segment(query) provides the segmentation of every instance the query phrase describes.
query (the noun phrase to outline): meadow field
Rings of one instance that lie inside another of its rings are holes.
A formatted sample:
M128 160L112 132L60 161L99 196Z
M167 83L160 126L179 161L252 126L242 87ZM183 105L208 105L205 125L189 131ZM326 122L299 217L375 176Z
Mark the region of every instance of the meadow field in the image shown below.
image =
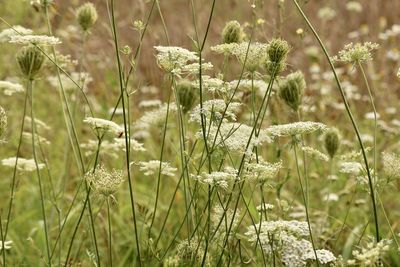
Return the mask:
M400 266L400 0L16 0L0 0L0 266L172 266L284 266L289 267L330 266Z

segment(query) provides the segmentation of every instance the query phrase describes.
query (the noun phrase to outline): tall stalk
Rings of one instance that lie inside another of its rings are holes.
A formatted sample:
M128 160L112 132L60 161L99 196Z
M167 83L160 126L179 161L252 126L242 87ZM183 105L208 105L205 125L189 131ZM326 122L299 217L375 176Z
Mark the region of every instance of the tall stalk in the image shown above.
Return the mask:
M350 119L358 140L361 150L368 178L369 189L370 191L371 202L373 209L376 237L376 242L380 242L379 226L377 209L374 190L372 175L371 175L368 161L365 150L358 127L351 110L349 104L342 87L335 68L332 61L330 56L324 44L316 31L298 3L297 0L292 0L301 16L304 20L312 32L325 55L329 64L333 74L340 93L345 106L346 111Z
M121 100L122 104L123 115L124 127L124 131L126 151L125 155L126 159L126 167L128 179L130 197L130 201L131 207L134 226L135 239L138 257L139 266L141 266L141 260L139 240L137 226L135 206L134 197L133 187L133 183L131 179L130 166L130 153L129 140L130 136L128 136L129 132L128 128L131 125L127 125L127 117L125 105L125 100L126 88L124 88L123 70L121 61L119 53L119 46L118 37L115 20L115 15L114 8L115 10L114 0L111 0L110 6L108 3L108 0L106 0L108 9L111 15L111 24L114 44L117 62L119 80Z
M48 265L51 267L50 248L48 231L47 227L47 223L45 206L45 202L42 181L42 179L40 171L36 152L35 139L35 134L34 109L33 102L34 104L33 97L33 81L34 80L30 79L27 82L27 91L28 91L30 95L31 117L32 145L32 151L34 159L38 181L40 196L43 222L44 224L44 232L46 244L46 250L48 262Z

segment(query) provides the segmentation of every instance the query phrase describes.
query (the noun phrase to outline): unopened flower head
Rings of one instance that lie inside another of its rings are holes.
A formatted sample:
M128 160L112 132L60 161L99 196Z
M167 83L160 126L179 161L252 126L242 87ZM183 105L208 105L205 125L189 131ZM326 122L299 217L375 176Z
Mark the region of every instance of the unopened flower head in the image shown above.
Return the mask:
M52 36L42 35L14 35L10 37L10 43L13 43L25 45L34 45L47 46L51 46L56 45L61 43L60 39L56 37Z
M10 157L12 158L3 159L1 162L2 165L5 166L13 168L15 167L16 162L17 160L17 168L19 171L30 172L35 171L36 169L36 165L34 159L32 159L18 158L18 162L16 157ZM41 169L45 167L45 164L41 163L38 163L38 168Z
M8 96L10 96L14 94L15 93L24 92L24 89L22 85L17 83L14 83L6 81L0 81L0 90L3 90L3 93Z
M103 197L108 197L115 193L120 186L124 180L123 172L118 170L114 169L110 171L105 168L105 167L101 165L96 169L94 173L88 173L85 177L95 191L99 194L105 196Z
M358 43L354 44L352 43L345 45L344 49L340 51L339 50L338 56L335 60L353 64L363 63L364 62L372 60L372 51L378 49L379 45L375 43L368 42L362 43L364 44Z
M242 28L239 22L234 20L235 21L229 21L225 26L222 32L222 42L227 44L234 43L241 43L243 39L244 35L243 29Z
M290 107L295 111L298 111L300 104L301 106L302 99L306 84L303 73L301 71L297 71L288 75L279 86L279 95L282 100Z
M99 130L103 132L111 132L117 135L121 135L124 131L124 129L122 127L115 123L115 122L99 118L89 117L86 118L82 121L86 123L95 131Z
M271 126L265 130L273 137L282 137L286 136L289 137L304 134L308 134L317 131L325 131L326 129L326 125L321 123L308 121L306 122L298 122L287 124L279 125L275 125Z
M159 160L151 160L146 162L142 161L138 163L140 167L140 171L144 173L144 175L148 176L160 173L167 176L174 176L177 169L171 166L170 163L166 162L161 162L161 165ZM161 171L160 169L161 166Z
M266 66L267 72L271 75L275 76L282 72L282 71L286 69L286 61L287 55L291 48L285 40L277 38L279 39L274 39L269 42L268 47L268 57L266 62Z
M0 141L1 141L7 129L7 116L5 111L1 105L0 108Z
M190 110L191 110L197 98L196 89L193 85L189 80L180 80L176 85L177 102L179 103L182 108L183 113L185 114Z
M29 35L33 33L33 31L29 29L27 29L21 26L17 25L15 26L11 27L13 28L6 29L0 32L0 43L7 42L9 42L11 38L11 36L18 35Z
M25 78L29 80L32 80L36 78L42 68L45 58L43 54L37 47L30 45L21 48L17 55L17 61L21 71Z
M340 136L339 131L335 128L329 128L325 133L324 140L325 144L325 148L331 158L333 158L337 152L340 146Z
M77 10L77 21L81 28L84 32L88 32L92 27L97 20L98 19L98 15L97 11L95 7L92 3L88 2L80 6Z

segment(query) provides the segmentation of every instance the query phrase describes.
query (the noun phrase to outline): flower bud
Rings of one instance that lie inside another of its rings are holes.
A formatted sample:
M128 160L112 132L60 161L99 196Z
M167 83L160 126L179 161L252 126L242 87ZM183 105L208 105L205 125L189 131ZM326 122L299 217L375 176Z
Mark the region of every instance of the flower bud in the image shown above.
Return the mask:
M94 5L93 4L88 2L80 6L77 11L77 19L78 23L84 32L86 32L90 30L90 29L98 19L98 14L96 9Z
M226 44L233 43L238 43L242 42L244 34L243 30L239 22L234 20L235 21L230 21L227 23L226 24L222 32L222 42Z
M325 148L331 158L333 158L337 152L339 148L340 144L340 136L339 131L335 128L331 128L326 131L324 139L325 143Z
M0 106L0 141L1 139L5 133L7 128L7 118L5 110Z
M267 60L266 65L267 72L271 75L277 75L281 72L285 70L286 66L286 59L287 55L290 50L291 49L289 45L285 40L281 39L274 39L272 40L271 40L268 46L268 50L267 52L268 56Z
M301 105L303 93L306 86L306 84L303 73L301 71L297 71L288 75L280 86L279 89L279 95L282 100L290 107L295 111L298 111L299 106Z
M22 73L27 79L32 80L37 76L41 69L45 60L45 58L43 54L38 47L30 45L21 48L17 55L17 61L21 70Z
M182 108L183 113L186 114L193 106L196 100L196 92L195 88L191 82L187 80L181 80L176 86L176 90L178 101L178 102Z

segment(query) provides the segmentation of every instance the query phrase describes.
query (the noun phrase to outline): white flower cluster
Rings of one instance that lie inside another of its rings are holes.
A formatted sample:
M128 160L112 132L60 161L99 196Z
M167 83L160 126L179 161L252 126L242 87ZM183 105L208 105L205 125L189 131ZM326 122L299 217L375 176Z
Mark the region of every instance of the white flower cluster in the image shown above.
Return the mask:
M108 197L115 193L120 186L124 180L123 172L118 170L113 169L112 171L107 170L104 166L100 165L95 171L94 173L89 173L84 176L89 181L91 186L97 193L102 195Z
M314 148L308 146L305 146L301 147L302 151L306 154L310 156L315 159L327 162L329 161L329 157L325 154Z
M36 169L36 165L34 159L27 159L19 157L18 160L18 162L16 158L17 157L10 157L12 158L3 159L1 162L2 165L5 166L13 168L15 167L16 161L17 161L17 169L20 171L29 172L35 171ZM45 164L41 163L38 163L38 168L41 169L45 167Z
M74 82L75 82L79 85L85 90L88 84L93 81L93 80L89 73L83 72L82 73L76 72L71 72L73 73L69 73L70 77L62 73L60 76L61 81L63 88L67 91L71 91L79 88L77 86ZM47 79L50 84L51 85L56 88L60 87L58 76L51 76L47 78Z
M362 165L358 162L344 162L342 163L341 163L339 172L346 174L357 175L361 172L362 168Z
M258 163L251 163L247 164L245 169L244 176L248 179L254 180L258 182L263 183L271 179L275 178L283 167L282 161L281 161L274 163L270 163L266 162L261 159Z
M380 266L379 262L382 258L382 257L390 248L391 241L389 240L383 239L377 243L375 242L371 242L366 245L366 247L364 247L359 250L356 250L352 252L354 259L348 260L347 264L351 266Z
M219 44L211 47L211 50L219 54L230 55L235 53L233 52L237 49L238 45L237 43L225 43L223 44Z
M151 126L156 125L160 123L165 121L167 112L168 106L167 104L164 104L158 108L145 112L135 123L134 125L135 129L142 130L148 130ZM169 108L169 114L171 115L172 112L176 112L177 111L177 107L175 103L170 103Z
M8 96L10 96L16 93L24 92L24 89L22 85L17 83L14 83L6 81L0 81L0 89L3 90L3 93Z
M245 67L249 72L253 72L263 65L267 58L267 53L268 45L264 43L260 43L256 42L252 43L244 42L236 46L234 50L233 49L233 53L243 65L245 63Z
M173 73L179 75L182 71L188 64L188 62L198 61L199 59L196 53L180 47L170 46L154 46L157 52L156 59L157 57L157 62L160 68L167 72Z
M236 171L236 170L228 168L224 170L226 171L219 171L208 173L203 172L202 174L198 175L192 175L192 178L199 181L199 182L213 186L216 186L221 188L225 190L227 190L230 182L235 180L237 176Z
M60 39L53 36L41 35L12 35L11 34L9 43L13 43L25 45L33 44L37 45L50 46L56 45L61 43Z
M213 94L224 95L225 95L230 92L231 87L230 89L229 83L222 80L218 78L213 78L209 76L206 75L202 76L202 88ZM199 84L201 83L197 79L194 83L195 88L199 88Z
M337 61L340 61L354 64L355 63L361 63L363 62L372 60L372 51L378 49L379 45L378 44L369 42L365 42L364 44L358 43L354 44L352 43L345 45L345 46L343 50L339 51L338 56L337 58L333 58Z
M101 153L110 156L117 159L120 153L118 152L125 151L126 149L125 138L115 138L111 141L105 140L102 141L101 146ZM81 145L82 148L86 149L85 155L87 156L91 155L97 151L98 145L98 141L96 140L89 140L89 141ZM147 150L143 147L143 144L138 142L138 141L133 138L130 139L131 150L139 152L139 151L143 151Z
M19 35L29 35L33 33L33 31L29 29L27 29L21 26L17 25L15 26L11 27L13 28L6 29L0 32L0 43L9 42L12 36Z
M0 251L4 249L4 250L8 250L11 249L11 244L12 246L13 241L9 240L10 241L4 241L4 244L3 241L0 241Z
M168 176L174 176L176 171L177 171L177 168L172 167L168 162L162 162L161 165L159 160L151 160L147 162L142 161L138 163L140 167L139 170L143 172L145 176L149 176L159 172L160 168L160 164L161 166L161 174Z
M201 110L200 104L198 105L191 111L189 121L192 122L196 122L201 123L201 114L205 115L208 120L214 120L221 121L224 110L226 109L224 116L224 121L227 120L236 121L236 115L239 111L242 103L236 102L231 102L227 108L227 106L224 100L220 99L214 99L203 102L203 107Z
M115 123L115 122L99 118L89 117L86 118L82 121L86 123L95 131L99 130L103 132L111 132L117 135L123 134L124 130L122 127Z
M252 127L244 124L237 123L233 123L223 122L220 127L217 135L218 125L214 125L210 127L207 133L207 141L210 146L225 148L233 152L250 154L252 153L253 147L272 142L271 138L268 136L264 130L260 131L259 135L255 137L255 133L253 133L252 137L249 144L248 144L252 130ZM197 138L202 138L203 136L200 130L196 135Z
M386 152L382 153L383 167L384 172L389 178L394 179L400 178L400 156L394 153L384 153Z
M270 126L270 127L266 129L269 134L274 137L285 137L285 136L289 137L304 134L308 134L317 131L325 131L328 127L324 124L316 122L306 121L308 122L296 122L288 124L276 125Z
M271 255L275 253L285 266L294 267L304 267L316 260L314 251L311 242L303 238L308 237L309 231L307 222L302 222L294 220L288 221L278 220L280 221L265 221L261 222L261 228L260 226L259 237L254 226L249 226L246 234L248 237L250 242L255 243L259 240L261 243L262 248L267 255ZM328 250L323 249L321 250L316 250L318 260L320 264L328 264L336 262L336 257Z
M261 80L254 80L245 79L241 80L234 80L230 82L230 85L232 90L236 88L239 81L239 88L251 92L251 91L252 85L260 97L263 97L265 94L268 88L268 85L265 81Z

